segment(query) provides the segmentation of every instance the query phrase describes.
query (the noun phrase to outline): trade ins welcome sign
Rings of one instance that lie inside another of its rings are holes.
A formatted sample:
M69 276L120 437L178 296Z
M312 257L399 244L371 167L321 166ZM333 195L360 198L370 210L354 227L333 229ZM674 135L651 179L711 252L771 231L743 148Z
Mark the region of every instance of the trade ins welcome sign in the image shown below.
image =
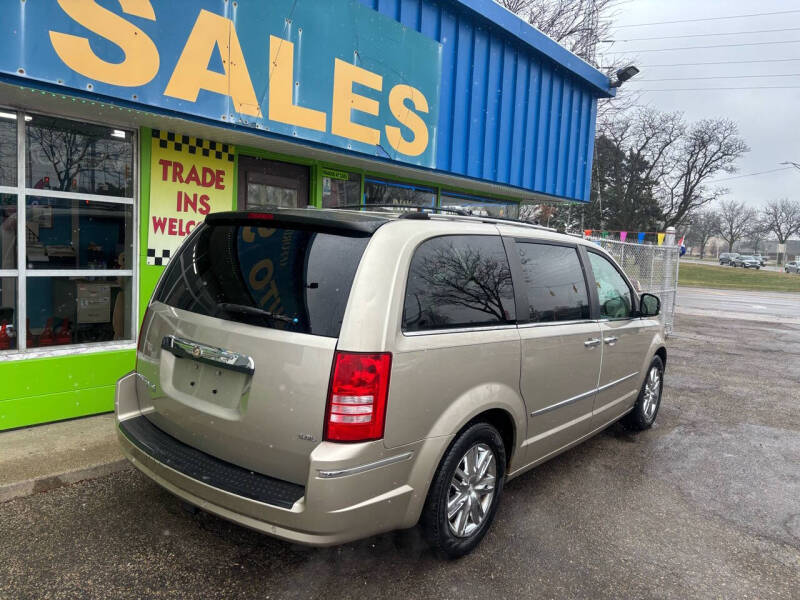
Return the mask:
M184 239L199 222L210 212L231 210L233 205L234 148L230 145L194 137L178 135L168 131L152 130L150 201L148 229L147 265L166 265Z
M441 68L441 44L353 0L169 0L39 0L20 3L0 21L0 72L15 78L31 78L51 84L315 142L434 168Z

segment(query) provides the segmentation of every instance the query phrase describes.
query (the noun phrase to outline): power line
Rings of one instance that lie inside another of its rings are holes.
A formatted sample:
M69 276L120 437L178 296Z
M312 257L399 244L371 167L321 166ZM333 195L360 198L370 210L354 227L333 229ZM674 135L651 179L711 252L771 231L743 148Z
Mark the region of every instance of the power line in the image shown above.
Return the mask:
M746 64L769 63L792 62L796 62L800 61L800 58L788 58L784 59L765 59L736 61L716 61L704 62L682 63L658 64L651 64L637 65L643 68L674 67L693 66L719 65L734 64Z
M637 92L649 92L682 91L717 91L740 90L763 90L786 89L800 89L800 86L747 86L743 87L726 87L704 88L652 88L646 89L644 88L636 89Z
M792 28L772 29L743 31L722 33L710 33L690 34L669 36L651 37L643 37L622 39L610 40L600 40L604 42L619 42L642 41L689 38L700 37L715 37L720 36L743 35L783 32L796 31L800 31L800 28L796 27Z
M739 175L720 179L712 180L712 183L716 183L735 179L744 178L762 175L782 171L795 169L791 166L787 166L789 167L785 167L768 170L746 174Z
M630 83L637 83L661 81L673 81L696 80L719 79L732 79L755 78L793 77L800 77L800 73L791 73L787 74L777 74L771 75L767 74L751 75L740 75L718 76L683 77L648 79L650 78L632 80Z
M616 26L616 28L625 28L658 25L708 21L727 20L734 19L776 15L800 13L800 10L790 10L786 11L782 11L762 13L755 13L740 15L691 19L643 23L620 25Z
M786 40L782 41L760 42L714 45L700 46L678 47L670 48L648 49L609 51L603 52L606 54L630 54L650 52L656 52L701 49L735 47L770 45L786 44L795 43L800 43L800 40Z

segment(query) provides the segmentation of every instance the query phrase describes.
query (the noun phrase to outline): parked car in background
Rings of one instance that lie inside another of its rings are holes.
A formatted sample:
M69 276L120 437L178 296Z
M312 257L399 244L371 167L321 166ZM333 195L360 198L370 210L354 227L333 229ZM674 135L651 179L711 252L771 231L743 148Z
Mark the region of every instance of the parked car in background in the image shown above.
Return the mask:
M740 255L737 253L721 253L719 256L719 265L732 265L732 261Z
M633 431L651 427L658 413L667 354L658 296L638 293L614 259L596 244L525 224L484 218L416 213L368 213L317 209L214 213L198 225L168 264L145 314L138 343L136 369L117 383L116 413L120 446L135 466L167 490L202 509L245 526L296 543L331 545L418 524L433 547L449 558L465 555L481 541L494 518L506 482L621 420Z
M784 271L787 273L796 273L800 274L800 262L795 261L791 261L784 265Z
M751 255L740 255L732 260L732 266L736 267L753 268L759 270L761 267L761 262L755 257Z
M765 266L767 261L766 257L764 257L760 254L753 254L753 257L757 259L760 263L761 266Z

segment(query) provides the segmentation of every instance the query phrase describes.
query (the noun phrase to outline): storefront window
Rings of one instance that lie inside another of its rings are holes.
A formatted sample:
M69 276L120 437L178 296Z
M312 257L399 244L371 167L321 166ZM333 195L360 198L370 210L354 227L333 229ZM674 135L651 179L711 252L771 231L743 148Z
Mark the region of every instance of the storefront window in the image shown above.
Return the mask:
M131 277L93 277L87 275L75 277L27 277L27 348L36 348L71 344L104 342L130 339L131 323Z
M16 337L16 301L17 297L16 284L16 278L12 277L0 277L0 351L9 350L13 350L17 348Z
M322 171L322 204L323 208L332 208L351 205L357 205L361 203L360 199L361 189L361 174L325 168Z
M12 270L16 269L17 263L17 210L18 208L16 195L8 194L0 194L0 270Z
M434 206L436 199L436 191L430 188L375 179L365 179L364 204L395 205Z
M26 186L38 190L54 190L122 197L133 197L133 170L131 134L122 130L45 116L33 116L26 124L27 159L26 164Z
M0 109L0 185L16 184L17 156L22 155L24 190L20 198L15 194L0 194L0 352L134 339L134 320L133 283L135 270L134 187L134 134L129 131L46 116L28 115ZM23 219L24 236L18 240L18 219ZM25 134L20 149L16 144L19 129ZM18 200L25 207L24 214L18 213ZM21 264L16 260L20 250L25 259Z
M17 134L16 115L12 112L7 112L0 109L0 185L5 186L17 186Z
M26 196L26 227L28 238L26 250L28 269L119 269L131 264L133 229L133 209L131 205L84 200Z
M512 202L504 202L457 194L442 192L440 202L442 207L447 207L457 209L461 209L475 215L502 218L510 218L515 219L519 217L519 204Z

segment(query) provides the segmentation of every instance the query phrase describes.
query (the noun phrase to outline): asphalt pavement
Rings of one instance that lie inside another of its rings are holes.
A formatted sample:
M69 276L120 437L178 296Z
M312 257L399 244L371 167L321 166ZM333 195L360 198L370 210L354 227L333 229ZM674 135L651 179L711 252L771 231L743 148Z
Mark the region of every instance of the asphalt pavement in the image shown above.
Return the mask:
M415 530L386 534L336 548L312 549L274 540L207 514L186 512L178 500L132 469L0 504L0 599L37 598L460 598L707 598L800 599L800 363L800 324L736 320L678 314L675 334L670 340L663 403L654 429L636 435L616 426L508 484L493 528L476 552L456 562L441 561L430 553Z
M679 313L698 316L709 316L747 320L786 322L800 322L800 293L784 292L770 292L712 289L688 287L678 287L677 306Z

